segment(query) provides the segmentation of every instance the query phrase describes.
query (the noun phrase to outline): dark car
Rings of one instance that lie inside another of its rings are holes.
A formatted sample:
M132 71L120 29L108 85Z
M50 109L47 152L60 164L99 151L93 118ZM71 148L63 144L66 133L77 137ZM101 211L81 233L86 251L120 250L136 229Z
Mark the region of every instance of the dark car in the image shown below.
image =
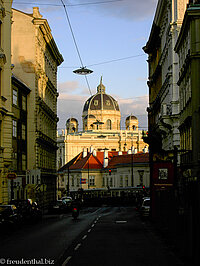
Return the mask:
M70 209L71 211L71 201L70 204L64 199L62 200L58 200L53 204L52 205L50 208L50 212L55 213L65 213L69 211Z
M20 217L18 213L17 209L15 205L0 205L0 226L1 230L8 229L14 229L19 226L20 221Z
M32 201L31 199L26 199L28 200L12 200L11 203L15 205L17 208L19 215L21 216L22 222L26 222L34 219L34 220L38 219L42 217L42 212L39 207L37 203Z

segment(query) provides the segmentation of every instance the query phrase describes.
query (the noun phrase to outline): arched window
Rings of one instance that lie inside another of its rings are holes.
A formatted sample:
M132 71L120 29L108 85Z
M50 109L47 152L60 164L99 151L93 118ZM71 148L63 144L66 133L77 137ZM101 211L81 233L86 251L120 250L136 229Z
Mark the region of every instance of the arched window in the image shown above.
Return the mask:
M108 119L107 122L107 129L110 130L112 129L112 123L110 119Z

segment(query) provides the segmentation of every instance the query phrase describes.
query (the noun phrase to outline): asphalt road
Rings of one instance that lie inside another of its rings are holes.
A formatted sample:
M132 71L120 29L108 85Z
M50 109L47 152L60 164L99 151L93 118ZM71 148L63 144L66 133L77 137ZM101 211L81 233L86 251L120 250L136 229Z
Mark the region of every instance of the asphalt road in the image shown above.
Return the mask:
M164 266L183 265L165 246L149 225L148 223L141 221L133 207L105 207L99 208L90 208L82 210L77 220L72 219L71 214L59 215L48 215L39 223L30 225L26 225L15 232L1 236L0 247L0 264L8 265L15 264L19 261L21 265L44 265L91 266L116 266L120 265L149 266Z

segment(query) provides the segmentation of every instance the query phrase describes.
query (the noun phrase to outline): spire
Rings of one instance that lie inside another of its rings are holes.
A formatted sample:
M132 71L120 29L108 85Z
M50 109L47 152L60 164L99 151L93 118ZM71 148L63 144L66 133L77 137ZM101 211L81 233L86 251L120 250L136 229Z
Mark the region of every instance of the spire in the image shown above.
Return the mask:
M102 77L101 75L100 83L98 87L97 88L97 92L100 93L105 93L105 87L102 82Z

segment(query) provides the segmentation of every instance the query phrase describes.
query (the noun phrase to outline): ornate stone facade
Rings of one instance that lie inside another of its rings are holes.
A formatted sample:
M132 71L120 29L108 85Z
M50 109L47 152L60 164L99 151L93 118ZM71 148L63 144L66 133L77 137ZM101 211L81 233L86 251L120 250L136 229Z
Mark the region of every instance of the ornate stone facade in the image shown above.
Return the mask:
M45 194L45 201L46 203L54 200L55 196L56 172L56 154L57 146L56 142L57 114L57 99L58 95L57 90L57 66L61 64L63 60L62 56L59 52L53 37L47 20L42 17L37 7L33 7L33 14L27 14L18 10L13 9L12 43L12 63L15 65L13 71L15 75L25 82L31 90L31 92L28 96L28 119L27 132L28 136L27 141L27 152L28 156L27 161L27 170L31 171L35 169L40 169L41 173L41 184L44 184ZM36 187L37 184L30 184Z
M177 40L188 1L176 0L177 1L166 0L162 1L158 1L156 12L150 36L144 50L149 56L149 79L148 83L149 87L149 102L150 108L148 108L149 116L149 127L152 132L152 134L159 135L162 142L162 149L167 150L172 150L175 146L179 147L180 143L180 137L178 128L179 124L179 89L177 84L178 78L179 68L178 55L175 53L174 48Z
M8 172L12 171L12 156L13 152L12 147L12 115L13 117L12 109L12 100L11 77L11 16L11 12L12 0L6 1L0 1L0 41L1 39L0 48L0 204L7 204L9 199L8 198L8 181L7 176Z

